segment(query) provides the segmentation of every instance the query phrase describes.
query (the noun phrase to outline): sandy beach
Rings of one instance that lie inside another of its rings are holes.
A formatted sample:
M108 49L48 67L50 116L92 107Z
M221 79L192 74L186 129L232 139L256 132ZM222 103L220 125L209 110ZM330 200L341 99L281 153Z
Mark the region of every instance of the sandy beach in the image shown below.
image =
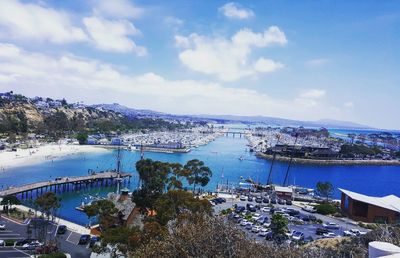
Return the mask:
M15 152L5 151L0 151L0 173L10 168L32 165L37 164L44 162L59 159L68 156L72 155L76 155L84 153L106 152L107 150L104 148L94 146L84 145L50 144L42 145L34 148L26 149L19 149Z

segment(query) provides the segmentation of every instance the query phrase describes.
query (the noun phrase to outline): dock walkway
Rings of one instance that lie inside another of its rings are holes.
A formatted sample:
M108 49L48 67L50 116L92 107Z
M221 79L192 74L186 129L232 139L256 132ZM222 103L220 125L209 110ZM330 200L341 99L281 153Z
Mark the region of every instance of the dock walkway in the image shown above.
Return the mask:
M130 179L133 175L129 173L119 173L112 171L96 173L95 174L86 176L70 177L65 177L59 178L55 180L49 181L43 181L24 185L10 188L5 190L0 191L0 197L12 195L23 194L27 195L27 194L36 190L37 194L39 190L43 193L43 189L47 190L48 189L57 191L58 189L64 190L68 190L72 184L73 187L78 187L82 185L99 184L97 183L103 184L103 181L107 186L109 182L110 183L128 178Z

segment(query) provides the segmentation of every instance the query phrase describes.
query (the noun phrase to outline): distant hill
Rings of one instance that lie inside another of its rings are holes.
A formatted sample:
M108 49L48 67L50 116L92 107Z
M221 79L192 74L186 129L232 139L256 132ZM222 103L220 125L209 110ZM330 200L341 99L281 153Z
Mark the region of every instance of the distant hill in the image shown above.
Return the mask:
M316 127L360 129L370 129L371 127L364 125L346 121L341 121L326 119L314 121L304 121L262 116L247 116L225 115L178 115L170 114L149 110L136 109L127 107L116 103L112 104L100 104L92 105L92 107L117 112L125 115L129 117L144 118L159 118L171 120L196 121L203 121L223 123L234 123L257 124L263 124L271 126L293 126Z

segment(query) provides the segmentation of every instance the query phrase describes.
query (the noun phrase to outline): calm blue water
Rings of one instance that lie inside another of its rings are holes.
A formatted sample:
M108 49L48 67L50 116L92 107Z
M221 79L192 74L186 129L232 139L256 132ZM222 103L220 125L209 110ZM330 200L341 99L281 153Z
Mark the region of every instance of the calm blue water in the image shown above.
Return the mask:
M253 154L245 151L247 141L243 138L229 136L231 137L222 137L211 143L193 150L187 154L146 153L144 157L163 161L184 163L189 160L196 158L204 161L213 170L213 177L207 188L213 191L222 178L222 173L224 182L238 182L241 176L265 183L267 179L270 166L270 161L256 158ZM400 196L400 167L388 166L335 166L293 165L290 171L290 183L307 187L314 187L318 181L330 181L334 186L370 195L381 196L392 194ZM36 181L53 179L59 176L71 176L86 175L88 169L103 170L115 168L116 151L110 151L100 154L88 154L77 156L73 156L57 161L44 163L39 165L16 168L0 173L0 187L6 187L12 185L20 185ZM81 224L87 224L87 219L84 214L74 209L82 200L82 195L89 194L97 194L104 195L110 191L115 191L112 186L107 189L99 188L71 193L61 194L62 204L60 211L60 216ZM133 190L137 185L137 177L135 169L135 162L141 158L139 152L133 152L123 151L123 170L134 173L134 177L128 187ZM288 164L276 162L274 166L273 175L274 183L281 184ZM336 189L335 198L339 198L339 193ZM238 160L240 156L244 157L243 161Z

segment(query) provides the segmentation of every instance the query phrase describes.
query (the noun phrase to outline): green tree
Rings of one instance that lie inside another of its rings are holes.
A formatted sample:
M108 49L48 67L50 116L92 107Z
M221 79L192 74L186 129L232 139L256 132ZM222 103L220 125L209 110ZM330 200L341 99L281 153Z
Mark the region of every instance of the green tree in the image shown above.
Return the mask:
M326 202L328 202L330 197L332 197L334 192L334 188L332 184L331 183L326 181L327 182L317 182L315 192L317 195L326 199Z
M189 211L192 213L204 213L211 214L212 209L210 203L206 200L201 200L194 198L192 193L186 192L182 190L170 190L165 194L158 198L155 204L155 209L157 213L156 218L162 225L166 225L169 221L175 219L180 213Z
M76 138L81 145L86 143L88 138L88 134L86 133L80 132L82 133L78 133L76 137Z
M21 203L19 199L16 196L12 195L8 195L10 196L5 196L0 203L2 205L3 205L5 211L7 212L12 209L12 205L20 205Z
M212 177L212 172L209 167L205 166L203 161L201 161L197 159L194 159L187 162L184 167L185 170L189 171L187 178L189 184L194 186L193 187L193 192L195 192L196 186L198 184L199 184L203 187L207 185L210 180L211 175Z
M288 233L288 220L280 214L274 214L271 219L271 229L275 237L276 235L277 237L278 238L284 235L287 231Z
M91 219L97 215L98 215L99 210L98 209L96 205L85 205L83 210L86 215L87 215L89 222L89 228L91 225Z
M47 242L47 236L48 236L47 232L47 228L49 224L50 220L54 222L55 215L60 206L60 200L56 195L56 194L52 192L48 192L37 198L34 202L35 207L36 207L42 212L42 216L43 216L48 220L44 222L39 225L37 225L38 222L35 223L36 230L37 232L37 226L40 226L39 231L42 232L38 234L42 235L40 237L46 244ZM49 236L52 237L53 235Z
M133 200L139 208L153 208L155 202L165 191L169 176L170 172L170 164L158 161L154 161L150 159L145 159L137 162L136 165L136 170L138 171L140 182L141 188L133 192Z

